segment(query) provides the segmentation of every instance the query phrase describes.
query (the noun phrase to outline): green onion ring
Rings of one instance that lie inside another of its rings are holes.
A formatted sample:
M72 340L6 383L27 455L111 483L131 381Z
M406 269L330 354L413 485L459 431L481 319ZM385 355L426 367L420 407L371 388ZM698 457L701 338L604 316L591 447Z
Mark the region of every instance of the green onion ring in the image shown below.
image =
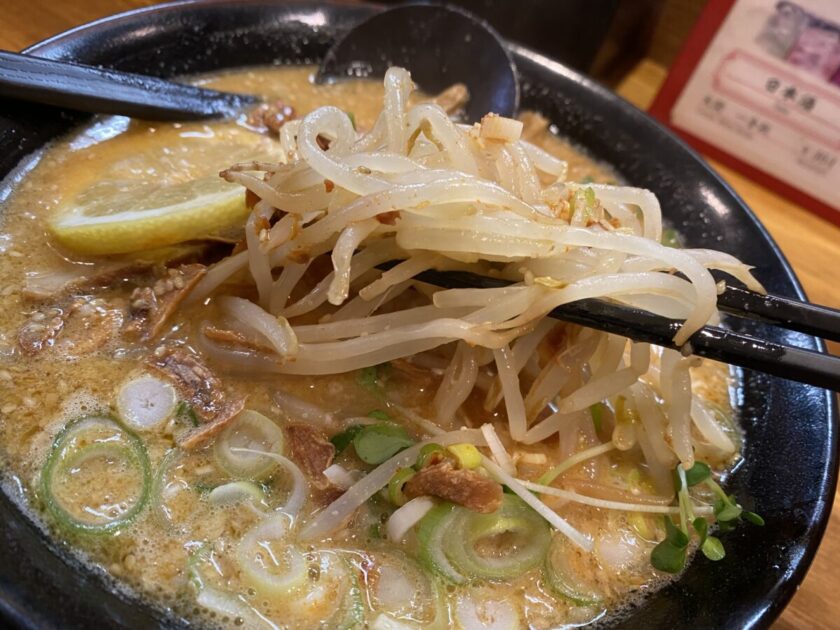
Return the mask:
M130 524L145 507L149 499L152 480L150 463L146 449L142 441L112 418L101 416L86 416L68 422L55 437L49 454L42 470L40 488L47 510L61 527L77 533L92 535L110 534ZM92 456L99 456L104 453L119 455L140 472L142 479L140 492L132 506L119 516L100 524L86 523L73 516L61 503L52 491L53 480L55 473L75 464L81 464ZM96 426L118 432L123 442L95 442L72 449L72 440L80 436L83 432Z

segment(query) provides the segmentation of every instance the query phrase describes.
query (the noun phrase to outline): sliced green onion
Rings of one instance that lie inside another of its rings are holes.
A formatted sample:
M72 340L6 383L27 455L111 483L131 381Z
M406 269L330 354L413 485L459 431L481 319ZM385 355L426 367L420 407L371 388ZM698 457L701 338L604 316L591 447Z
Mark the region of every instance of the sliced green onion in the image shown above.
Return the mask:
M371 425L365 426L353 437L353 443L357 456L367 464L377 465L385 461L400 451L415 444L404 427L390 423L378 423Z
M423 446L421 449L415 464L415 468L418 470L423 468L428 464L433 464L447 457L447 451L441 445L434 443L430 443Z
M432 508L420 522L417 529L421 562L431 570L450 581L460 585L470 579L508 579L522 574L538 566L543 562L551 539L550 528L542 518L515 495L505 495L500 509L491 514L480 514L459 506L444 503Z
M258 479L264 477L278 465L272 458L248 452L242 452L236 449L247 449L282 454L284 446L284 435L278 425L262 414L253 410L247 409L239 414L236 419L222 431L214 446L214 454L218 465L232 476L247 479Z
M337 577L337 581L329 592L330 596L334 598L341 588L345 589L340 604L332 617L324 626L338 630L357 630L365 627L365 606L357 572L353 566L345 559L341 558L342 569Z
M455 612L455 619L459 628L463 630L518 630L524 626L519 613L509 599L490 598L476 601L473 594L465 594L458 597Z
M367 417L378 420L384 422L392 422L393 420L390 415L383 411L378 409L370 411L367 415Z
M571 544L568 538L561 534L555 534L545 559L544 570L545 581L551 590L560 596L578 605L585 606L601 605L603 598L596 586L588 581L586 576L592 573L591 569L586 566L587 561L592 559L590 554L583 552Z
M164 527L180 533L185 533L184 525L193 518L197 510L202 508L203 501L202 497L226 481L227 476L215 466L212 452L205 449L188 451L176 447L166 453L158 465L152 484L150 500L153 513L158 522Z
M279 513L260 523L244 536L237 549L236 555L243 579L256 589L267 596L284 595L294 590L306 582L308 573L307 563L303 553L288 542L292 520L287 514Z
M184 488L185 484L180 488L170 489L169 474L176 460L179 456L181 452L179 448L173 448L166 453L158 466L153 479L151 494L152 508L154 514L163 525L169 527L173 527L174 525L171 512L166 504L166 494L175 493Z
M411 468L401 468L393 475L387 486L388 500L394 505L399 507L405 504L408 500L403 491L404 484L415 475L415 471Z
M248 628L272 630L279 630L279 626L270 620L252 606L240 595L215 588L208 583L200 568L201 563L210 562L212 553L209 544L205 543L190 553L187 563L187 573L190 583L197 592L196 603L205 608L224 617L232 619L236 625L241 625Z
M385 613L379 613L368 626L369 630L416 630L416 625L407 623L406 622L395 618Z
M116 401L117 414L124 423L131 428L139 431L156 429L174 415L177 403L177 396L173 387L167 382L150 375L144 375L122 385L117 394Z
M292 619L311 618L313 611L329 611L329 616L314 627L332 630L360 630L365 627L365 604L359 578L360 571L342 553L327 549L306 553L307 569L307 578L299 593L288 597L283 601L286 617L283 628L312 627L305 624L295 623Z
M482 514L460 507L455 508L455 516L450 529L444 536L443 545L445 554L459 572L471 578L488 579L509 579L520 575L543 564L551 539L550 528L543 518L516 496L504 495L502 506L494 513Z
M243 502L249 502L256 508L265 510L269 508L266 493L260 486L250 481L235 481L218 486L212 489L208 494L207 499L212 505L219 506L228 506Z
M438 594L435 582L430 577L412 558L396 549L386 548L377 545L365 552L370 561L367 571L370 588L368 593L371 606L374 611L407 622L424 626L435 621L438 614L437 607Z
M443 547L444 538L449 530L456 516L455 505L448 503L443 503L431 509L418 524L416 532L420 548L418 558L421 564L434 573L449 582L456 584L465 584L469 579L454 567L444 552Z
M61 527L83 534L110 534L130 524L145 507L149 498L152 480L149 459L143 441L112 419L104 416L90 416L71 421L57 434L41 474L41 493L47 509ZM112 499L111 480L119 486L128 474L137 485L136 491L130 496ZM86 491L100 495L98 499L85 499L82 495ZM106 466L92 474L90 469L99 462Z
M203 607L216 613L222 617L230 618L238 625L251 629L280 630L280 626L271 621L252 606L247 603L242 596L208 586L201 589L197 594L196 603Z

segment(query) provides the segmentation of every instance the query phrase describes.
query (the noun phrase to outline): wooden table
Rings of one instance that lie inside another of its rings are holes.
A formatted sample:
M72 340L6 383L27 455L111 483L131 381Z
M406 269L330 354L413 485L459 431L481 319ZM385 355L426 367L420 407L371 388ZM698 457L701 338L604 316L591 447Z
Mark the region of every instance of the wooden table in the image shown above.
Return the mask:
M754 210L781 247L813 301L840 308L840 292L835 285L840 262L840 229L722 165L712 162L713 165ZM87 21L112 13L156 3L152 0L4 0L0 25L0 49L18 50L44 38ZM821 548L803 585L775 626L781 629L814 629L840 627L840 598L834 593L840 582L836 565L840 564L840 509L835 509ZM649 105L666 75L666 67L645 59L628 75L618 88L620 94L643 109ZM831 349L836 355L840 350L840 344L832 344Z

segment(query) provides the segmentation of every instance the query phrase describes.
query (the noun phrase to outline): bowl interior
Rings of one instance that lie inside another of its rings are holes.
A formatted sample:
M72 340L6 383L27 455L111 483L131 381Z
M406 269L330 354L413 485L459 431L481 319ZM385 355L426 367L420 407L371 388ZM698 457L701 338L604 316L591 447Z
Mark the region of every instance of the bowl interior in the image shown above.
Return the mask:
M728 480L728 488L767 520L764 528L745 527L724 536L728 556L717 564L698 557L681 579L648 598L628 613L602 623L631 628L674 627L761 627L769 625L795 591L813 557L828 517L836 479L835 398L826 391L745 371L735 392L746 436L745 456ZM682 232L688 246L724 250L755 266L757 276L772 293L802 297L802 290L779 250L745 205L691 150L647 116L612 93L563 66L522 47L513 46L514 59L521 75L522 107L540 110L568 137L613 166L629 183L655 191L667 219ZM277 4L268 0L222 1L161 6L110 18L62 34L30 49L37 55L163 76L177 75L257 64L315 62L341 32L376 9L369 6L319 2ZM184 622L107 588L105 576L86 571L24 516L9 497L0 492L0 609L13 623L34 628L125 626L179 627ZM84 116L28 105L0 101L0 179L9 173L28 154L83 120ZM737 330L812 349L824 350L821 342L804 335L732 319L729 324Z

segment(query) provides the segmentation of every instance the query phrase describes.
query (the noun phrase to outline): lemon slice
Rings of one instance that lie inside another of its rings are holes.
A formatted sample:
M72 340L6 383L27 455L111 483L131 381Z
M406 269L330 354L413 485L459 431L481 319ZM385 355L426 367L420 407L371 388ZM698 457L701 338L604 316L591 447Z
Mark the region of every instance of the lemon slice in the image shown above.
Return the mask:
M120 254L158 250L181 242L240 231L247 216L243 187L223 181L217 174L234 163L253 160L271 160L276 151L276 141L241 127L234 121L162 124L107 116L71 137L59 164L48 167L62 169L61 186L45 200L53 205L48 227L57 242L75 252L91 255Z
M48 224L56 240L69 249L91 255L101 255L134 252L202 238L244 221L248 214L244 199L244 191L241 186L229 183L216 176L209 176L182 183L155 187L143 182L131 181L110 181L97 184L89 188L76 198L73 205L65 206Z

